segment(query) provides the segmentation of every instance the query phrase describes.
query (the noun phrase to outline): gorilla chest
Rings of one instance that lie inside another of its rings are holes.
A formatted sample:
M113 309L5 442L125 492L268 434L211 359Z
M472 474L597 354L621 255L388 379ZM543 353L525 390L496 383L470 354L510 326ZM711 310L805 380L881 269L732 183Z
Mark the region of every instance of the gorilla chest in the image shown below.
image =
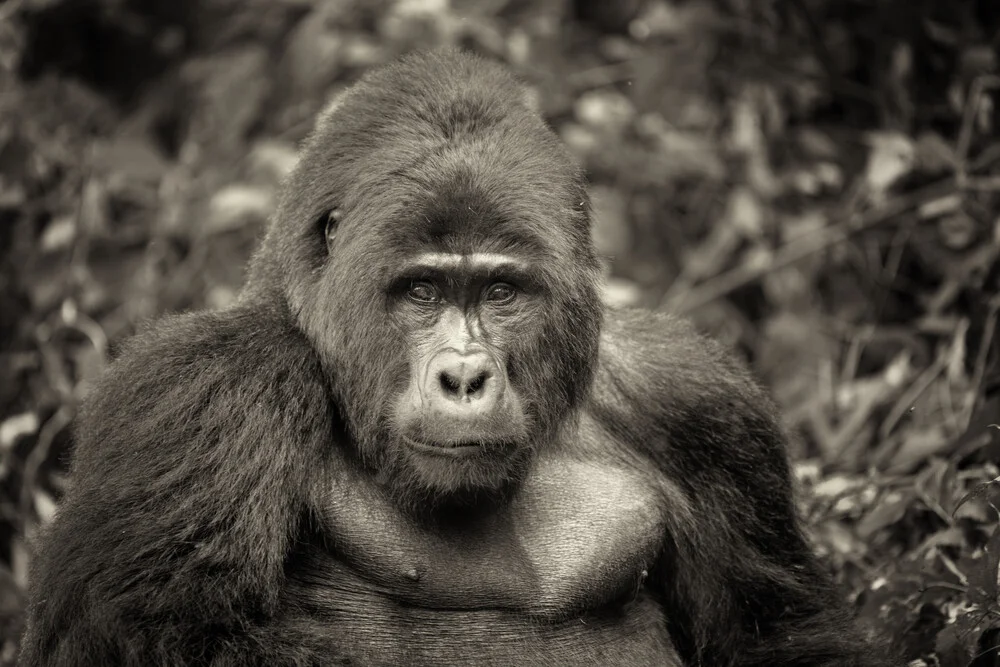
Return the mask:
M408 604L432 608L498 608L515 610L543 617L568 616L635 596L654 561L662 538L663 520L657 497L635 472L598 464L556 460L541 462L509 507L489 515L449 523L432 528L417 526L388 502L372 494L352 493L348 486L331 495L328 520L338 558L377 589Z
M307 601L312 615L338 627L358 651L374 649L375 654L360 657L361 664L380 664L373 656L382 653L411 664L449 664L472 646L489 646L493 664L503 664L506 650L515 664L643 664L644 657L662 660L673 654L659 605L642 586L659 553L663 529L662 513L657 495L636 473L619 468L572 461L542 461L509 508L485 518L434 529L416 526L385 500L344 483L331 494L324 523L334 535L327 550L313 552L296 570L297 599Z

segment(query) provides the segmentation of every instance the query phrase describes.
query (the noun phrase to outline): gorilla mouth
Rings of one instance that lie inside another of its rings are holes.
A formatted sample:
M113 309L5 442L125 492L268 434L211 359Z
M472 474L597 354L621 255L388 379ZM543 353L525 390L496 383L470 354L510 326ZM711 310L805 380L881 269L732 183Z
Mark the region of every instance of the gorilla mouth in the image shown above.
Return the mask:
M433 455L457 457L474 455L488 449L494 450L508 447L510 443L503 441L492 442L486 441L427 442L406 437L403 439L406 445L412 449L419 452Z

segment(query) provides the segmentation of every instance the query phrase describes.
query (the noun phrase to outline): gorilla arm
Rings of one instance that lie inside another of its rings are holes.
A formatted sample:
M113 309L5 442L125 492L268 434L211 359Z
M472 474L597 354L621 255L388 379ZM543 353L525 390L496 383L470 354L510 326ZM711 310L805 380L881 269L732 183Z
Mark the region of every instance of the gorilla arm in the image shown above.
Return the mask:
M177 665L196 661L215 664L252 664L290 660L294 648L280 648L262 625L274 613L283 583L283 562L304 510L332 432L331 406L312 350L300 336L258 308L171 317L135 338L93 391L78 422L73 484L46 534L30 577L34 600L20 664L110 664Z
M640 311L609 312L602 347L601 369L594 396L600 419L631 442L684 492L686 502L673 504L662 561L650 575L649 586L662 591L675 640L689 662L702 665L853 667L889 664L862 638L846 606L801 533L795 510L785 440L772 403L744 368L716 343L695 333L688 324L668 316Z

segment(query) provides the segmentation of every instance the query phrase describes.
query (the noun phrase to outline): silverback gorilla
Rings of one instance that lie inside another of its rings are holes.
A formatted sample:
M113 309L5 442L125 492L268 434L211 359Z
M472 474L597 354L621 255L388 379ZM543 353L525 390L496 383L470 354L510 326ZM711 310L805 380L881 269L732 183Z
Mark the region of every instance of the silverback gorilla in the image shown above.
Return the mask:
M79 419L71 486L35 560L22 665L334 665L869 666L885 664L862 638L800 532L793 506L785 445L772 405L748 374L719 348L670 316L602 308L584 176L530 104L521 85L502 67L466 54L415 55L368 75L319 120L255 257L239 302L225 310L168 317L134 338L92 393Z

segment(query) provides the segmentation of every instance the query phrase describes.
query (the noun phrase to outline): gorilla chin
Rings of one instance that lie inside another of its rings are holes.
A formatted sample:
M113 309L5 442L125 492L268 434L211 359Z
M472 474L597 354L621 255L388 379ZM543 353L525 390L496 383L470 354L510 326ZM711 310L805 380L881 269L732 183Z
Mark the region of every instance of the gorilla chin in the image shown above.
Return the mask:
M433 497L435 504L449 502L465 503L463 499L471 494L476 498L492 493L501 495L496 500L501 503L507 491L517 487L526 472L535 450L527 442L510 440L431 442L403 436L401 440L406 452L399 458L399 466L410 473L399 470L394 475L398 478L390 483L400 501L408 505L415 501L425 501Z

